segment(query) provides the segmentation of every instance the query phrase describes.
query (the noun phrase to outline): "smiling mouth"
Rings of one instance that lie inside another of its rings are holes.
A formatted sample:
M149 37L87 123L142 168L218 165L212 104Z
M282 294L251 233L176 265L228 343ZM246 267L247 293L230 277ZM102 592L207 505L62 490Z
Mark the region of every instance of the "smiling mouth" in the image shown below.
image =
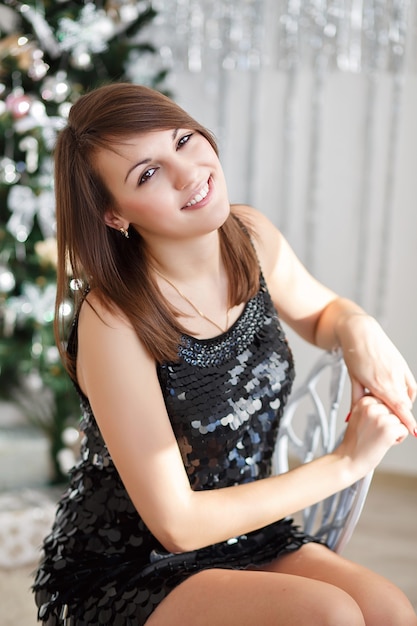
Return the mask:
M190 207L195 205L202 201L208 194L209 192L209 184L207 181L205 184L200 190L185 206L186 207Z

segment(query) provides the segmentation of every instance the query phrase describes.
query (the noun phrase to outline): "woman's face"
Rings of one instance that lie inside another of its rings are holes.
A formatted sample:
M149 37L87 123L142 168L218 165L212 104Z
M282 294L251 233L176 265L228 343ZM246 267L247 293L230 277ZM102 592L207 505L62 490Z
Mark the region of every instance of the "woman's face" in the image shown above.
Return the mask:
M115 147L117 151L101 150L96 155L94 165L112 196L115 204L105 215L106 224L115 228L132 226L146 239L158 238L183 239L211 232L223 224L229 214L230 208L224 176L218 157L209 142L198 132L186 129L176 129L150 132L133 136Z

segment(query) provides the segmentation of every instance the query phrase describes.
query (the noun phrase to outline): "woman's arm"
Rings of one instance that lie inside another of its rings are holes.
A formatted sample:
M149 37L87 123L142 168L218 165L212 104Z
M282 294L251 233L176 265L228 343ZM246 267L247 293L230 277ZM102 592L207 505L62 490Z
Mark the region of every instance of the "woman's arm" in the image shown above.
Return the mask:
M405 360L373 317L349 310L349 301L346 306L345 301L339 298L330 303L321 315L317 330L318 343L322 332L326 333L326 328L333 326L337 344L342 347L344 358L350 374L352 386L352 404L361 397L366 391L385 402L407 427L410 433L417 437L416 422L411 412L412 405L416 396L416 382Z
M342 348L344 357L352 383L352 405L360 398L366 390L385 403L401 420L412 434L416 434L416 421L411 412L412 403L415 399L417 390L416 381L404 359L376 321L352 301L341 297L321 284L306 271L282 235L265 216L251 208L241 206L236 209L241 218L249 223L256 234L254 240L271 295L282 319L306 340L324 349Z
M104 310L94 299L94 293L87 296L94 307L83 305L79 321L78 377L80 385L89 399L98 424L116 467L135 506L147 525L168 551L179 552L194 549L252 531L293 513L347 486L365 474L378 463L389 447L405 435L405 427L375 398L366 397L358 402L348 426L350 436L338 450L286 474L230 488L195 492L191 489L178 446L167 415L154 362L125 320Z

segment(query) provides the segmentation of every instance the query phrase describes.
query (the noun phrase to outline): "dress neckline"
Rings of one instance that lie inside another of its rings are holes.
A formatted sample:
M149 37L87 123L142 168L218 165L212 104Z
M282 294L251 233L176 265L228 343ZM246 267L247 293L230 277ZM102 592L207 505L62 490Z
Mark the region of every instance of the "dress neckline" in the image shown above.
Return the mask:
M181 336L190 340L195 341L201 343L210 343L215 342L223 338L233 331L236 326L245 315L249 304L258 294L257 294L246 302L241 312L237 318L226 330L215 335L211 337L203 338L205 337L199 337L185 332L181 333Z

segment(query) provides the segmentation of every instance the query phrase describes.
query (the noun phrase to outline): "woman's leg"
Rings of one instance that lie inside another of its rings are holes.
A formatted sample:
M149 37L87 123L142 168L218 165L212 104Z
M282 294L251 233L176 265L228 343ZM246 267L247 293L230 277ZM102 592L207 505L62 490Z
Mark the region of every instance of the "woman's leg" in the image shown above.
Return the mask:
M353 598L359 606L364 616L366 626L417 626L417 616L411 604L402 592L392 583L383 577L334 553L325 547L318 544L311 543L304 546L296 552L286 555L263 569L270 571L308 577L312 579L330 583L343 590Z
M342 590L327 583L298 576L280 573L248 570L225 570L213 569L197 573L178 586L164 599L147 621L146 626L253 626L257 624L264 626L331 626L366 626L360 609L354 600Z

